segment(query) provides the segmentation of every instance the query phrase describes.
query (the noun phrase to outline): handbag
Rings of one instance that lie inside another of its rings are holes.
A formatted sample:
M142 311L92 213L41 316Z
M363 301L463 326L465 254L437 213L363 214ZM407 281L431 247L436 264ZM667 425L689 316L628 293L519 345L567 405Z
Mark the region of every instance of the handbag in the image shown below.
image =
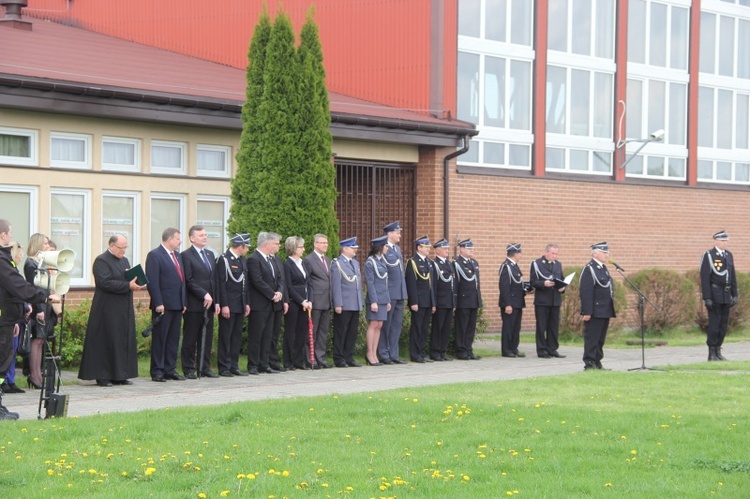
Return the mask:
M27 323L19 335L17 351L20 355L24 356L29 354L31 349L31 327Z

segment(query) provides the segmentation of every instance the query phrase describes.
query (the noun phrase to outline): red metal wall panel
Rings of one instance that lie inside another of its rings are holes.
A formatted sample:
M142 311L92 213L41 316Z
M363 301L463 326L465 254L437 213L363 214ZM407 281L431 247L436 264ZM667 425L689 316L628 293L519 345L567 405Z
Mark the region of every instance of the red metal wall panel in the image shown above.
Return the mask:
M429 106L430 22L430 8L445 8L444 79L444 105L455 115L456 0L265 0L272 17L281 7L289 14L298 33L309 9L313 5L323 47L329 90L400 108L426 111ZM97 32L244 69L247 64L247 52L253 29L264 2L257 0L228 0L221 2L202 0L129 0L125 2L118 0L29 0L28 15L51 19Z

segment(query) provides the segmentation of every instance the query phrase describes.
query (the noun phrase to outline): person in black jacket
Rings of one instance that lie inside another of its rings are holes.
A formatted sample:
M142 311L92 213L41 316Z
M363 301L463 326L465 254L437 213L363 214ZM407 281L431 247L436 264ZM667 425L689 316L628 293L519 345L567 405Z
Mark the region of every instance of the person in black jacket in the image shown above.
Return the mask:
M411 316L409 347L411 360L418 363L433 362L427 355L427 342L430 326L430 321L435 309L435 298L432 277L432 263L428 256L430 251L431 244L427 236L423 236L415 241L416 250L412 258L407 261L404 271L408 300Z
M474 246L470 238L458 243L459 251L459 256L455 259L454 266L456 273L457 304L455 314L455 348L456 358L462 360L478 360L481 358L473 354L473 343L475 335L478 310L482 305L479 269L479 263L473 258Z
M12 239L12 227L9 221L0 218L0 385L4 381L14 353L13 346L13 339L18 333L17 323L24 317L24 302L33 303L42 303L46 301L59 303L62 299L54 293L47 296L46 292L29 283L20 275L10 254L10 243ZM14 420L19 418L18 413L9 411L2 403L2 395L0 391L0 420Z
M536 325L536 349L538 358L566 357L558 352L559 342L559 332L560 308L565 287L555 287L555 279L562 280L563 276L562 264L558 260L559 246L552 244L547 244L544 255L533 262L530 267L530 282L535 292L534 302Z
M218 353L218 363L219 375L224 377L241 376L248 376L246 372L240 370L238 366L244 322L244 317L248 316L250 312L246 262L245 255L247 254L250 241L248 234L235 234L231 240L231 248L218 258L216 268L216 300L220 307Z
M31 348L28 358L29 366L28 387L38 389L42 386L42 362L44 341L47 337L47 332L54 328L56 321L56 316L48 305L43 303L31 303L32 309L31 319L29 325L32 335ZM24 265L24 275L27 282L33 285L36 277L40 271L40 266L37 258L40 252L50 251L49 239L45 234L35 233L30 236L27 248L27 259Z
M518 264L522 250L520 243L511 243L506 247L507 257L500 268L499 277L499 306L501 310L502 322L502 357L525 357L525 354L518 350L523 311L525 307L525 290L522 273Z
M449 361L453 359L446 355L450 336L452 319L456 308L457 296L456 298L455 270L452 262L448 259L450 251L449 243L444 238L433 245L436 255L432 266L433 280L433 287L435 294L435 308L432 318L430 345L430 358L435 361Z
M594 369L604 369L601 362L603 356L603 349L610 320L616 316L614 305L614 282L605 265L609 257L609 246L605 241L591 246L591 252L592 260L582 269L579 284L579 289L581 305L581 313L584 326L584 351L583 358L585 370Z
M708 313L707 345L709 350L708 361L728 360L721 354L721 349L728 327L729 309L738 303L739 293L738 289L733 256L727 249L729 237L725 230L713 235L715 247L705 252L702 259L700 271L702 296Z
M313 292L310 282L310 273L309 263L301 258L305 249L305 242L303 238L296 236L286 238L285 247L288 257L284 265L285 269L284 274L289 304L288 311L284 318L283 361L284 367L291 370L298 369L310 369L311 365L305 357L305 343L309 342L308 311L312 310L313 305L310 300Z

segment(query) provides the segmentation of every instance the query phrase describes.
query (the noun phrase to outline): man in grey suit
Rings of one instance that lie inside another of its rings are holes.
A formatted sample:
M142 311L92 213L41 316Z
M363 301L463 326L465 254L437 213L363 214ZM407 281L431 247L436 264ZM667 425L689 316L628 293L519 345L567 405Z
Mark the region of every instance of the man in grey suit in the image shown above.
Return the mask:
M310 282L313 292L312 302L313 306L312 314L315 357L315 369L331 367L326 363L326 355L331 304L331 281L330 276L331 260L325 255L328 249L328 237L323 234L316 234L313 241L314 251L305 257L310 271ZM306 358L309 358L309 346L305 345Z
M391 308L388 314L388 319L384 323L381 330L381 335L378 347L378 356L382 364L402 364L407 362L401 360L399 356L399 343L402 327L404 308L404 301L407 297L407 290L405 280L403 254L401 248L398 244L401 238L401 228L397 220L385 226L384 231L388 238L389 251L383 256L388 270L388 284L391 301Z
M359 322L359 315L363 307L362 280L359 263L355 258L357 248L356 241L356 236L340 241L341 255L332 261L331 270L331 277L332 299L334 311L334 344L333 351L334 365L341 368L362 366L354 360L354 351Z

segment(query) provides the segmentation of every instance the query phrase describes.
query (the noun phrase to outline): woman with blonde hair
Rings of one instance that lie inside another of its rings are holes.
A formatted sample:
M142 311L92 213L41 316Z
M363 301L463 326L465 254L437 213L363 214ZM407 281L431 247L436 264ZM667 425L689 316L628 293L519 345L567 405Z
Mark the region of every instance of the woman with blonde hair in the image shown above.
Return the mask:
M292 370L299 369L309 369L309 362L306 358L306 351L305 347L308 337L308 311L312 310L312 304L310 300L312 293L308 263L302 259L305 250L303 237L291 236L285 240L285 247L288 257L285 263L284 275L289 302L288 311L284 318L283 360L285 368Z
M31 327L32 337L31 350L29 356L29 365L30 373L27 380L29 388L41 389L42 379L42 359L44 342L47 336L47 331L51 329L55 319L52 313L47 313L48 308L45 302L31 304L32 308L31 321L27 327ZM24 266L24 276L29 283L33 284L39 268L38 253L49 250L49 239L45 234L35 233L29 239L26 262Z

